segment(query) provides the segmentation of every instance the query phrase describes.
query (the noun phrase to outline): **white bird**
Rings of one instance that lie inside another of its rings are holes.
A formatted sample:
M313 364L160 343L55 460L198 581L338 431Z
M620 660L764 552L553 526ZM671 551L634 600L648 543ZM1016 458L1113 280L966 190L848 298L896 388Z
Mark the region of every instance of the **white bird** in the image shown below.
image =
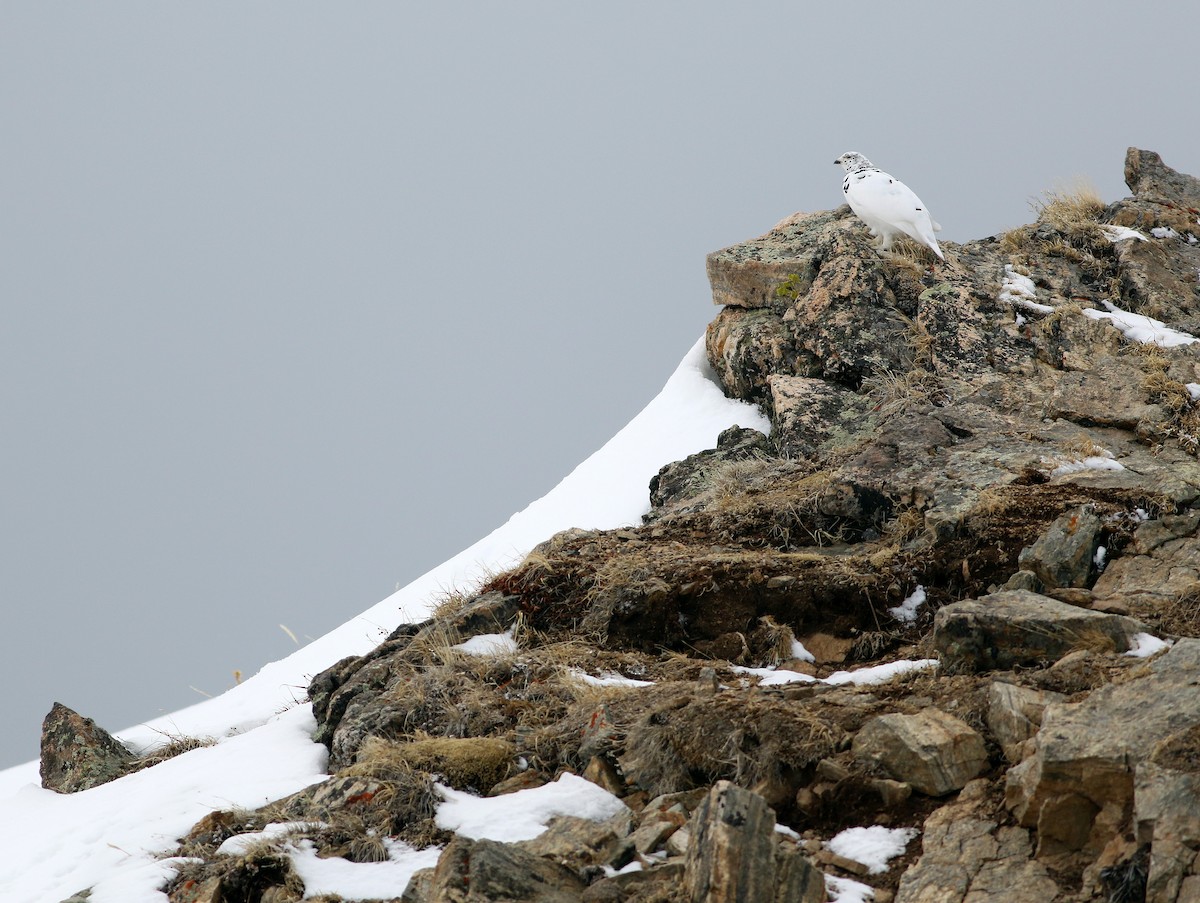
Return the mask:
M856 152L846 152L834 161L846 170L842 188L846 201L854 212L870 229L872 233L882 237L880 250L888 250L895 236L902 233L931 249L939 259L945 260L934 233L942 228L931 217L921 200L903 183L874 166L868 159Z

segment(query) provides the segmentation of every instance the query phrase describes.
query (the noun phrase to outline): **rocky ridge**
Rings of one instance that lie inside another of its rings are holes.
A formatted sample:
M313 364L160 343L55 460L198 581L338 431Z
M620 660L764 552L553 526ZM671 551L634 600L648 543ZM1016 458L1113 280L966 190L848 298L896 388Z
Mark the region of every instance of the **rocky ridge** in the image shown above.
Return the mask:
M1108 206L1084 195L1047 197L1034 224L960 246L945 243L945 266L910 246L881 256L848 208L790 217L764 236L709 255L708 271L719 312L707 331L708 358L726 394L762 404L774 426L770 437L731 425L708 451L665 465L649 486L652 509L641 526L609 531L571 530L546 539L517 567L467 594L446 598L428 622L401 626L369 654L335 663L308 690L329 759L330 779L258 812L213 812L180 841L187 863L167 890L172 902L301 900L303 887L282 847L306 839L322 854L367 863L387 856L384 838L444 846L436 867L418 874L394 901L825 901L825 875L870 885L878 903L1200 900L1200 460L1200 243L1200 180L1170 170L1156 154L1131 148L1124 165L1131 196ZM453 836L435 823L441 785L496 796L544 784L567 772L588 778L626 804L608 821L561 817L541 837L510 844ZM55 707L43 741L43 780L67 793L137 768L70 710ZM830 838L857 825L915 829L917 838L882 871L834 851ZM227 839L282 821L297 825L291 836L232 854L216 852ZM463 638L514 631L517 651L480 658L453 649ZM579 675L625 677L599 684Z

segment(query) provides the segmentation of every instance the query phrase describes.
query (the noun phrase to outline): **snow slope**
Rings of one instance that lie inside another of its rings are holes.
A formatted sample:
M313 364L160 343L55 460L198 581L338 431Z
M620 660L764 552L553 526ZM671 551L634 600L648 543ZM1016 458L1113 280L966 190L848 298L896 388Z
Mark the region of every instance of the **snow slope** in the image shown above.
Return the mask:
M367 652L399 624L420 619L448 588L470 588L483 574L515 564L535 545L565 527L610 528L637 522L648 507L648 481L662 465L714 445L719 432L733 424L769 431L769 423L755 407L727 399L716 385L700 340L692 347L658 396L613 438L548 493L480 541L341 626L222 695L120 733L121 739L139 750L163 744L168 735L219 737L217 745L198 749L147 770L78 794L64 795L41 789L36 761L0 773L0 900L16 903L56 903L83 889L94 887L91 903L162 903L166 898L158 889L173 873L168 865L154 860L207 812L219 808L259 806L324 779L325 749L309 739L315 725L310 706L302 702L310 678L343 657Z

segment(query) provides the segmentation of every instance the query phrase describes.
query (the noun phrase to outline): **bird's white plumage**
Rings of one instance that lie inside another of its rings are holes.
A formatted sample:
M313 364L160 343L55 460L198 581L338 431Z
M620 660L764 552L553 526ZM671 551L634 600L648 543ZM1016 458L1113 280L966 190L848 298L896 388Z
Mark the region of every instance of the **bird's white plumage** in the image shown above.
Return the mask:
M931 249L940 259L945 260L934 234L942 228L933 220L925 206L912 190L897 179L873 166L867 158L855 152L847 152L834 161L846 170L842 188L846 201L857 216L877 235L881 237L881 250L888 250L895 236L903 234Z

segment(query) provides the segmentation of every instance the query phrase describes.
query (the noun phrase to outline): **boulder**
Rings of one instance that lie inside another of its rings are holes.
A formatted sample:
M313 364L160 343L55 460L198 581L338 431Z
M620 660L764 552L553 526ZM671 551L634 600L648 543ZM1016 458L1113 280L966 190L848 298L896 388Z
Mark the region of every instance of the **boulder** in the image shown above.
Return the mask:
M859 429L872 404L871 399L818 378L777 374L767 378L774 426L773 437L786 457L816 459L826 447L845 443Z
M1093 648L1124 652L1131 648L1133 637L1147 628L1131 618L1081 608L1025 590L1007 590L947 605L938 611L934 623L934 645L949 667L970 670L1008 670L1017 666L1031 666L1055 661L1074 649Z
M498 900L519 900L528 903L578 903L586 885L573 869L537 855L518 846L489 840L473 840L457 835L443 850L432 873L418 880L415 875L403 898L408 903L481 903Z
M854 756L858 761L880 768L895 780L907 783L919 792L932 796L941 796L962 788L987 765L987 756L983 738L967 724L935 708L928 708L915 715L893 714L877 716L866 723L855 737L852 746Z
M1191 770L1183 772L1151 762L1140 763L1135 770L1134 793L1134 818L1137 841L1151 850L1146 885L1146 903L1170 903L1200 899L1200 869L1196 860L1196 851L1200 844L1200 775ZM1195 732L1188 732L1194 754L1196 739Z
M43 722L41 742L40 771L42 786L60 793L71 793L92 788L120 777L128 771L136 759L135 755L109 733L94 722L60 703L55 702Z
M1046 588L1085 587L1094 568L1093 561L1100 537L1101 521L1090 506L1081 506L1060 516L1050 526L1032 545L1022 550L1018 559L1021 569L1033 572Z
M735 425L721 432L715 448L702 451L675 462L664 465L650 481L649 494L652 509L672 508L684 503L701 492L706 474L720 465L743 461L767 458L774 454L767 436L757 430L739 427Z
M1133 541L1122 556L1113 560L1096 582L1093 591L1098 599L1143 600L1159 604L1168 603L1194 591L1200 582L1200 512L1194 512L1147 521L1135 530Z
M1099 688L1080 702L1050 704L1043 712L1041 729L1033 741L1033 753L1007 773L1006 802L1022 826L1038 828L1038 856L1048 856L1079 851L1095 857L1113 837L1121 823L1129 819L1134 800L1135 767L1148 758L1158 743L1186 729L1200 725L1200 695L1195 692L1196 673L1200 673L1200 640L1185 638L1151 664L1141 676Z

